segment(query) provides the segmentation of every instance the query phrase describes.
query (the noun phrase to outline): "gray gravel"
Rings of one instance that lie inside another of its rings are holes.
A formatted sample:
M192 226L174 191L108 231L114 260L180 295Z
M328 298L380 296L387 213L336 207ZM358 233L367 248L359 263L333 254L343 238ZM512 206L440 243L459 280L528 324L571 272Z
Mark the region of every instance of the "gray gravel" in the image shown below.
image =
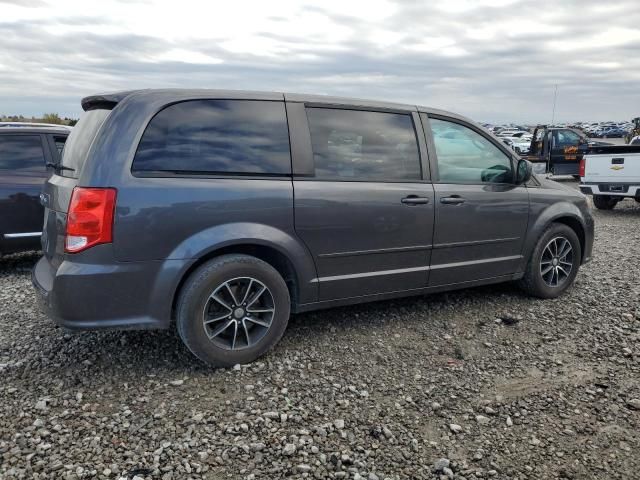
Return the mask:
M0 258L0 479L46 479L215 479L332 478L377 480L410 478L501 479L640 479L640 286L640 205L627 199L611 212L596 212L595 260L582 270L571 293L561 299L544 301L527 298L510 284L318 312L294 317L280 346L260 362L224 370L206 368L190 355L173 332L110 332L71 334L57 328L36 310L28 273L38 258L35 253Z

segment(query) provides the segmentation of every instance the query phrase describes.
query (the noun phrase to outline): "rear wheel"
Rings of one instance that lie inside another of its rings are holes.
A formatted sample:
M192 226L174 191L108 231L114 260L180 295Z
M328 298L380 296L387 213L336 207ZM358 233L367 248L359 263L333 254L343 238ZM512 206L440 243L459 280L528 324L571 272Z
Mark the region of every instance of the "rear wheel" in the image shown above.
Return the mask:
M229 366L251 362L264 354L278 342L286 329L290 312L290 298L286 284L281 276L272 266L261 260L247 255L224 255L210 261L199 268L189 277L181 291L177 305L176 321L179 335L189 350L206 363L217 366Z
M531 255L524 275L519 284L522 289L530 295L542 298L555 298L562 294L573 284L581 262L581 246L575 231L566 225L556 223L549 226L539 239Z
M614 208L617 204L619 200L614 197L603 195L593 195L593 202L596 208L604 210L610 210Z

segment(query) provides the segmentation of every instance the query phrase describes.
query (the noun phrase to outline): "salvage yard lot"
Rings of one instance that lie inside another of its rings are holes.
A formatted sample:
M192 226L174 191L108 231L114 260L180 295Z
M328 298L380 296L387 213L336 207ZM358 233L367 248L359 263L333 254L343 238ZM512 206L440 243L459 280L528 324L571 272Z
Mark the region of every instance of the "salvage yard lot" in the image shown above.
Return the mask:
M37 311L30 283L30 270L37 260L36 253L0 258L0 479L159 478L330 478L367 479L437 478L448 473L456 478L541 479L640 478L640 221L640 204L627 199L610 212L594 211L596 234L593 261L582 269L573 288L565 297L545 301L529 298L509 284L316 312L293 317L283 340L270 355L248 366L216 370L203 366L188 352L173 332L99 332L71 334L57 328Z

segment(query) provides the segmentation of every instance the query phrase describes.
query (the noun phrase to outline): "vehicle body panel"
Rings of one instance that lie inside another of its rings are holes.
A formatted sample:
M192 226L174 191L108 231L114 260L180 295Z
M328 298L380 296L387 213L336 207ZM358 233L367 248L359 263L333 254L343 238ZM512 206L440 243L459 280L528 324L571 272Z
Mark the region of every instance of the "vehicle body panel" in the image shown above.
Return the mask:
M462 281L470 281L516 273L521 263L522 246L527 229L529 206L529 197L527 188L522 186L495 184L477 185L438 184L434 184L436 201L436 225L431 266L430 286L446 285ZM441 199L454 196L464 199L464 204L442 204Z

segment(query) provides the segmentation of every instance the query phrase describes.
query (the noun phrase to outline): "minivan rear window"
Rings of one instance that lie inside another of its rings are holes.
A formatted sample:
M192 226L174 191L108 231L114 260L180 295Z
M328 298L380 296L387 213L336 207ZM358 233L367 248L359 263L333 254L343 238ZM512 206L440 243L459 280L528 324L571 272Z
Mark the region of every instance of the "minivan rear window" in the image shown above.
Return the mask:
M290 175L291 167L288 130L284 102L247 100L194 100L174 104L160 111L151 121L142 137L133 162L132 172L157 172L256 175Z
M97 133L109 114L111 110L103 109L94 109L86 112L82 115L79 121L72 130L64 146L62 155L61 164L64 168L60 169L57 173L62 176L74 178L78 178L86 160L89 149Z

